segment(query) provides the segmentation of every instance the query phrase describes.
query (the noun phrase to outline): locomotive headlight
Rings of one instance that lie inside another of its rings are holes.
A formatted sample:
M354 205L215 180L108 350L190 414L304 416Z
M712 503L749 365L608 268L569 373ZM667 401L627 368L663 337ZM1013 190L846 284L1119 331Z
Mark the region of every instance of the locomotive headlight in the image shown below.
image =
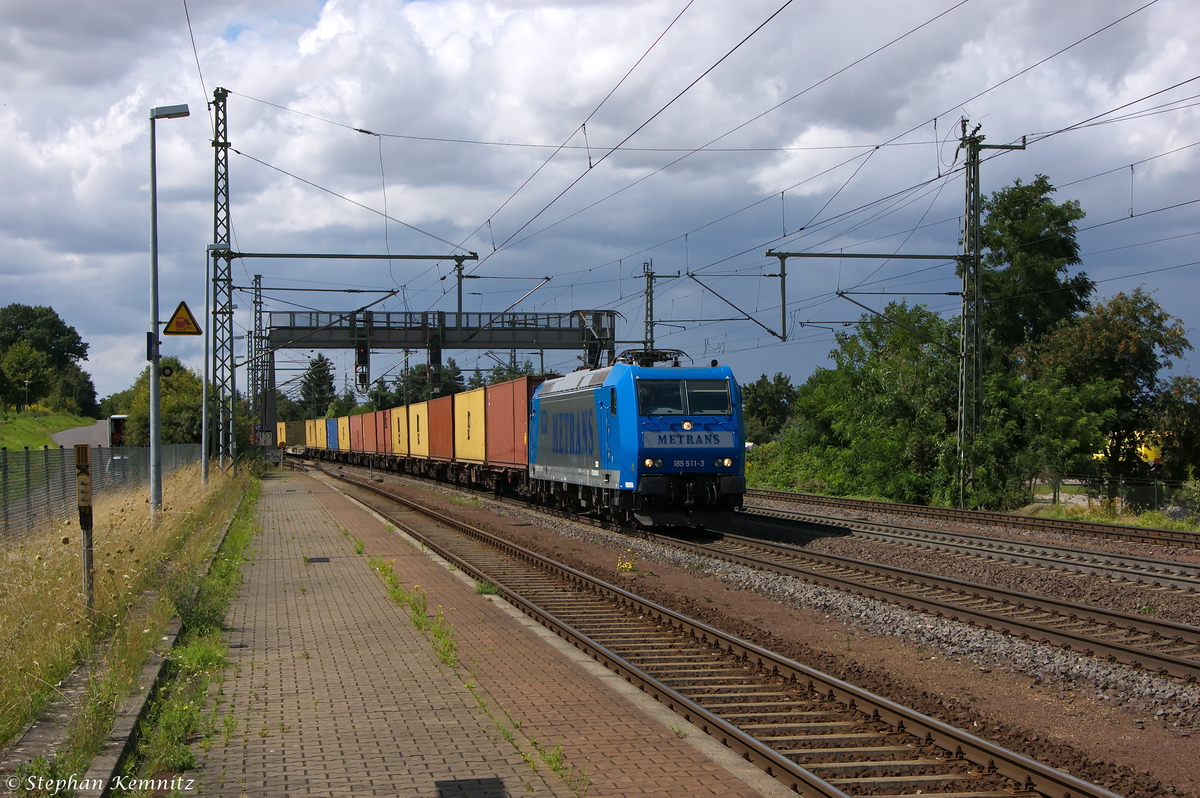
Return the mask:
M687 431L691 431L693 428L693 421L683 421L682 426L683 430Z
M725 467L730 467L734 464L731 458L726 458L721 461Z
M643 463L645 467L649 468L654 466L654 460L650 458L646 458Z

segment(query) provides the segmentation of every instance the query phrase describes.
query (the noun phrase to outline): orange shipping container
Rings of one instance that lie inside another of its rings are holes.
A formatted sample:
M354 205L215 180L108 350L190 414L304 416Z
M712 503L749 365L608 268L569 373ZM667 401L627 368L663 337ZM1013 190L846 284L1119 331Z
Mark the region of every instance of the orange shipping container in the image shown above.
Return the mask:
M363 440L362 451L369 452L377 452L378 440L376 426L376 416L375 412L362 414L363 424Z
M391 452L391 415L390 411L385 409L373 412L376 436L376 452L385 454Z
M429 411L429 459L444 460L448 461L454 459L454 429L453 396L448 396L428 401Z
M522 377L518 379L486 387L487 405L487 462L492 465L522 467L528 465L528 431L530 402L534 389L544 381L539 378Z

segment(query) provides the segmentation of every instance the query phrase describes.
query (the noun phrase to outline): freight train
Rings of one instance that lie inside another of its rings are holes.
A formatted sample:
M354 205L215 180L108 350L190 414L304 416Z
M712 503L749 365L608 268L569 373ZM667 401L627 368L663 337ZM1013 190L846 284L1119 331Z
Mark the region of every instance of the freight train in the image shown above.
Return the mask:
M654 367L618 362L606 368L579 371L546 381L527 377L414 404L347 417L278 423L278 445L314 458L419 476L517 497L566 512L595 515L617 525L650 527L693 524L697 514L739 508L745 491L745 454L740 390L729 367Z

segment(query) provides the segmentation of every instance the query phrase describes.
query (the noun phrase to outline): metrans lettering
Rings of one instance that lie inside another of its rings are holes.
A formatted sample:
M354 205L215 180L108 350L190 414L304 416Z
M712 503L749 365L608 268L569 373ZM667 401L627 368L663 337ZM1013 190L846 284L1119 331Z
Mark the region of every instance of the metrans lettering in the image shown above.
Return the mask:
M572 412L558 412L550 414L552 452L556 454L580 454L595 455L595 411L590 409Z
M717 448L733 447L733 433L726 431L696 432L655 432L643 431L643 446L647 448L692 448L696 447Z

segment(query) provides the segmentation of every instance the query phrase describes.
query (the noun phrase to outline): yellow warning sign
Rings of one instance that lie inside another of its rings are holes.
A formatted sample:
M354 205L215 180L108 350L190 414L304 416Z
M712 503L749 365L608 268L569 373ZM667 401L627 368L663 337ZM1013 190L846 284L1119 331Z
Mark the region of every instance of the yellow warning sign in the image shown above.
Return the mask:
M168 322L163 332L164 335L201 335L202 331L186 303L181 301Z

